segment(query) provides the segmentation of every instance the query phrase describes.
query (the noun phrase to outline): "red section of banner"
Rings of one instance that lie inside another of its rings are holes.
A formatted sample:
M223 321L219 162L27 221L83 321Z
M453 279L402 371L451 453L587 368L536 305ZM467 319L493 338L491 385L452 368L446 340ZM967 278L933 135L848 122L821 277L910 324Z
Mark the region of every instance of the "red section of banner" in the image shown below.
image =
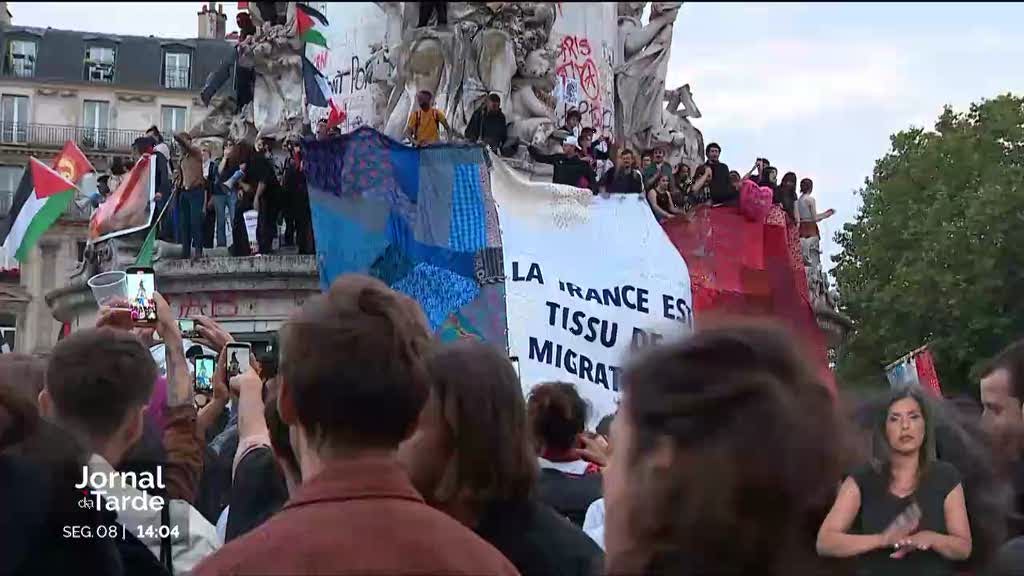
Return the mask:
M921 387L933 393L940 398L942 397L941 387L939 382L932 355L929 349L926 348L915 357L915 363L918 377L918 381Z
M765 223L751 221L735 207L699 208L690 222L675 217L662 225L669 237L686 262L690 274L695 315L698 322L704 317L715 314L771 317L782 321L800 338L808 354L815 359L829 387L834 391L835 385L832 373L828 368L825 341L811 308L796 226L787 225L780 206L773 206Z

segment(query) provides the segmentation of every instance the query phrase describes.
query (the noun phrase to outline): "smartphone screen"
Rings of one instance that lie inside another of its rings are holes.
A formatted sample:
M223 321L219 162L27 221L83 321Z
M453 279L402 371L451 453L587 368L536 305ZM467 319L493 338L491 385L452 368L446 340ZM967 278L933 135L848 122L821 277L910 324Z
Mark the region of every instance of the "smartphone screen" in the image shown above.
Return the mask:
M226 348L227 360L226 370L228 378L236 376L250 369L250 363L251 345L247 343L229 343Z
M131 267L126 270L129 299L129 304L133 322L140 324L153 324L157 321L156 307L153 295L155 288L155 280L152 268L144 267Z
M183 338L193 339L198 337L198 334L195 328L195 321L192 319L183 318L178 320L178 326Z
M208 355L202 355L195 358L194 387L195 392L210 395L213 391L213 384L212 380L215 369L216 357Z

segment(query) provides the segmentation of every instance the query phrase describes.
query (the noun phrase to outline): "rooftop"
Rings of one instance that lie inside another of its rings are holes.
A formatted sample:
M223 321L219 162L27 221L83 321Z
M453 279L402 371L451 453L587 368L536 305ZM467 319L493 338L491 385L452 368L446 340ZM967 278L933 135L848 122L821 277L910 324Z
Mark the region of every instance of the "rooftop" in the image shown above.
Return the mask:
M4 64L0 72L0 78L7 80L23 80L35 82L69 84L108 84L122 89L153 90L173 89L190 92L199 92L207 77L232 54L233 46L228 40L206 39L172 39L149 36L133 36L20 26L0 27L0 44L4 51ZM165 53L182 53L189 54L188 63L173 63L180 68L181 80L169 86L165 84ZM11 48L11 40L23 40L35 43L35 50L30 59L22 56L16 67ZM113 76L106 76L106 69L92 73L87 59L87 47L113 49L113 65L102 59L110 52L100 51L91 58L95 68L108 67Z

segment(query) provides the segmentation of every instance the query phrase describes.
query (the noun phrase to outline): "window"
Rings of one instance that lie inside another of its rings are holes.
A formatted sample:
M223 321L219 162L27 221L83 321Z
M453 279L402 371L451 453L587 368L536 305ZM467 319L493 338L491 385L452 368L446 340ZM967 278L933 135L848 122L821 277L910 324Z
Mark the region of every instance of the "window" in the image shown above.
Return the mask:
M164 62L164 87L170 89L189 89L190 85L190 54L182 52L166 52Z
M89 46L86 50L85 62L86 70L86 80L92 82L97 82L112 83L114 78L115 48L106 46Z
M107 144L109 121L109 103L105 101L101 101L85 100L83 106L83 143L86 147L97 148L106 148Z
M27 78L34 77L36 56L36 42L29 40L15 40L9 40L5 72L16 77Z
M162 134L166 135L165 138L170 139L172 135L178 132L186 130L186 108L174 106L162 106L161 111L162 120L161 125L161 130Z
M29 100L27 96L3 94L0 103L0 141L7 143L25 143L27 134L28 108Z
M0 165L0 216L6 216L10 211L14 195L24 170L24 167L11 165Z

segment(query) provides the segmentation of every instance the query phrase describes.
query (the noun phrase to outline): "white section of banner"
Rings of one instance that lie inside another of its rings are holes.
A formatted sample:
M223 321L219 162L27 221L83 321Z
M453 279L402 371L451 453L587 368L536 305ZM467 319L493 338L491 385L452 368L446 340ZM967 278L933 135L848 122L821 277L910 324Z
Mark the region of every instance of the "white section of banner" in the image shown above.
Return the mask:
M667 237L641 195L592 196L591 191L567 186L525 181L492 154L491 185L499 216L504 256L509 355L518 359L524 394L538 383L553 381L572 382L591 406L590 428L604 416L615 411L622 383L622 370L633 349L688 333L692 327L692 294L686 263Z

